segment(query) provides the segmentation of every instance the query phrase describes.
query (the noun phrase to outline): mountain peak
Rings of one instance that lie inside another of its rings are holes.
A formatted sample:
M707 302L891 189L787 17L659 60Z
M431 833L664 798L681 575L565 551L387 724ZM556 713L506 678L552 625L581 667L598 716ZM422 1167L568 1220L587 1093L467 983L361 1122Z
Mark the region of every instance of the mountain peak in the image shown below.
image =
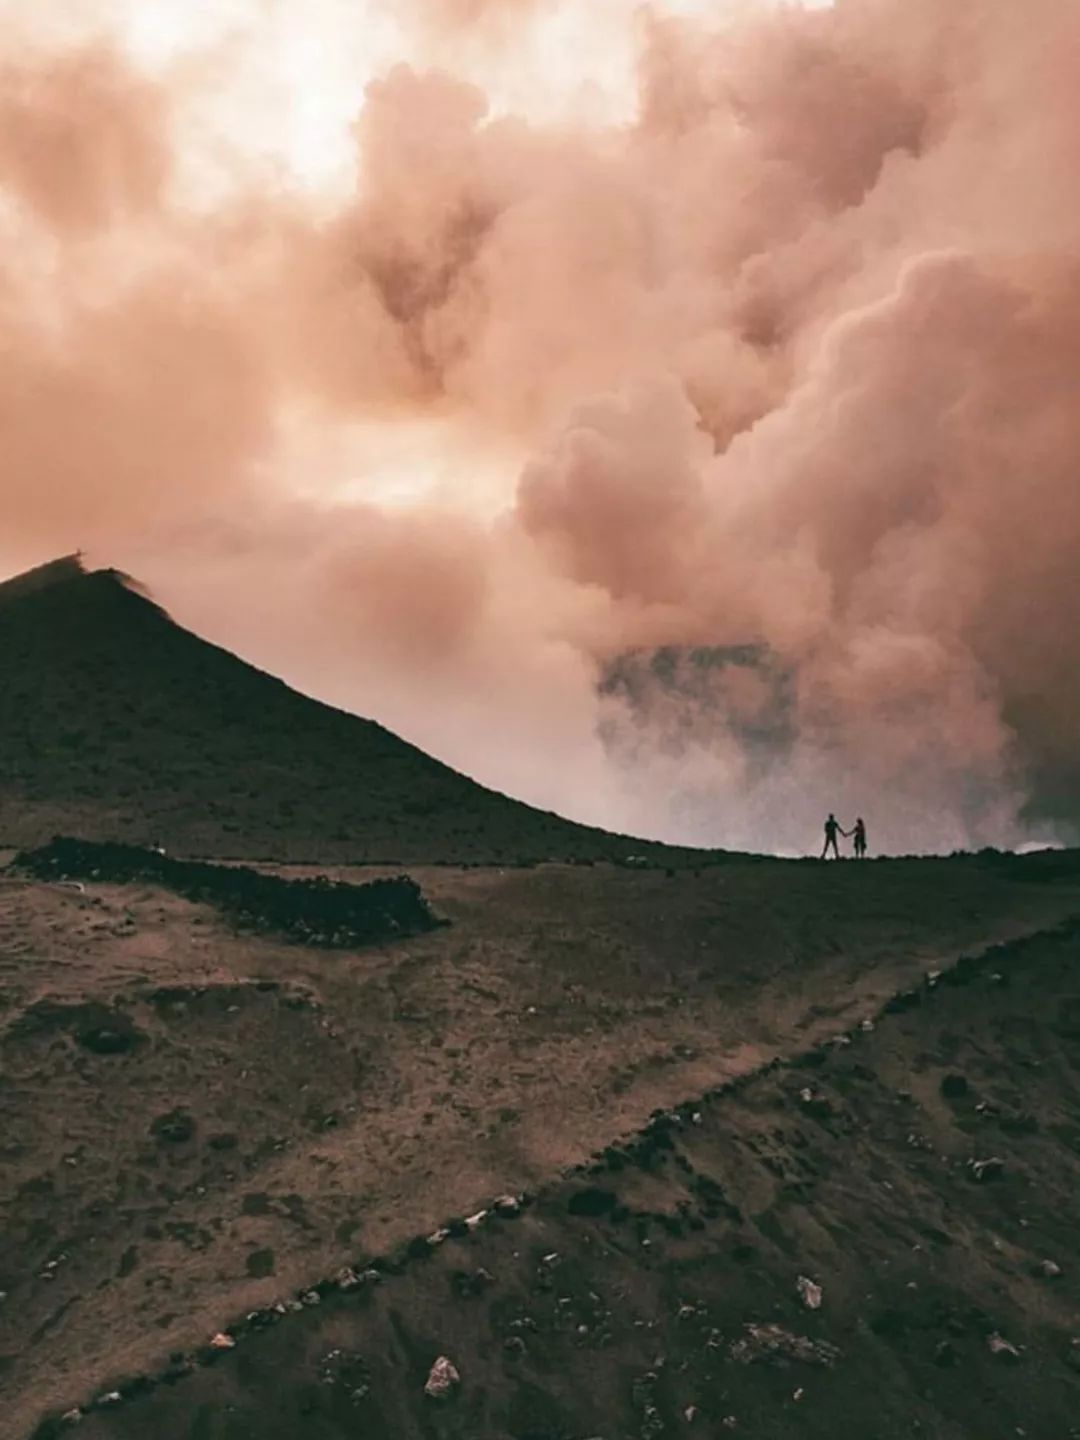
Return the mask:
M32 597L45 598L48 593L58 592L57 601L62 604L78 595L78 605L88 603L91 592L100 601L121 591L130 593L163 615L147 587L134 577L114 567L88 568L81 550L18 574L0 584L0 606Z
M86 576L87 572L81 550L66 556L50 561L19 574L0 584L0 600L14 598L75 580Z
M164 843L175 854L288 861L407 863L516 863L550 859L607 859L661 852L662 847L593 830L487 790L372 722L322 705L177 625L137 581L114 569L87 570L80 555L71 555L0 584L0 652L6 659L5 685L0 688L0 823L5 844L27 847L64 833L134 844Z

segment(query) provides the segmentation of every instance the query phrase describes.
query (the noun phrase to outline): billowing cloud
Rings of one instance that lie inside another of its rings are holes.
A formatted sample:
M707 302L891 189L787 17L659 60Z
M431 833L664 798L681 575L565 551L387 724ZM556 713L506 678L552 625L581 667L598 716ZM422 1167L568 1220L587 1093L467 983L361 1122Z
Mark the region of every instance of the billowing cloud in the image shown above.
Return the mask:
M171 163L164 100L155 87L133 75L109 50L92 48L36 61L10 62L0 70L0 166L9 192L26 203L54 231L86 233L110 224L131 221L157 205Z
M474 775L586 819L704 842L804 849L824 808L867 815L875 840L906 849L1020 839L1042 821L1074 826L1080 816L1080 765L1074 754L1080 596L1080 415L1072 390L1080 346L1080 105L1072 78L1080 16L1052 0L1017 9L962 0L841 0L829 7L734 6L709 18L597 5L588 32L638 54L636 105L614 96L608 122L514 110L506 79L552 57L543 15L528 4L416 1L397 56L357 97L352 191L307 192L257 151L194 125L192 97L228 85L228 70L198 49L150 73L123 43L41 41L8 72L0 142L5 554L11 564L80 543L156 583L177 614L317 693L383 719ZM219 144L229 150L228 182L201 204L190 188ZM589 62L567 50L552 77L569 97ZM348 13L329 7L320 22L348 28Z

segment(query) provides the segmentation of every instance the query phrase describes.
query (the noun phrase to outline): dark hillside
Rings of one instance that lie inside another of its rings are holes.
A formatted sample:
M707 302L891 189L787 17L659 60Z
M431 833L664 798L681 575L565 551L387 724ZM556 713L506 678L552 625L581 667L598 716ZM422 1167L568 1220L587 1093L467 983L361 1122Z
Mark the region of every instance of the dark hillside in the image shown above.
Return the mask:
M77 558L68 558L0 585L0 845L37 846L58 833L73 833L211 857L505 863L546 859L624 859L630 854L661 853L662 847L619 838L528 807L478 785L369 721L323 706L176 625L132 583L115 571L84 572Z

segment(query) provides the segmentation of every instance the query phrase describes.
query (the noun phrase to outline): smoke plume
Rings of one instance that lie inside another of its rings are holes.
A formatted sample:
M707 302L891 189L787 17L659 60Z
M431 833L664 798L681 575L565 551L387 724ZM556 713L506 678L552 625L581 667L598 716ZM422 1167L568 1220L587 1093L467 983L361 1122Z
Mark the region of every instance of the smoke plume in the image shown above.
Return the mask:
M405 8L321 0L294 35L264 0L245 0L231 25L209 33L164 3L158 30L128 0L103 1L76 33L15 2L0 95L0 403L4 440L0 562L8 571L78 546L143 578L182 620L318 696L380 719L479 779L580 819L685 841L798 852L814 844L822 813L867 817L873 847L935 849L1074 834L1080 818L1080 410L1074 394L1080 354L1080 94L1074 86L1080 11L1057 0L836 0L831 6L532 4L525 0L414 0Z

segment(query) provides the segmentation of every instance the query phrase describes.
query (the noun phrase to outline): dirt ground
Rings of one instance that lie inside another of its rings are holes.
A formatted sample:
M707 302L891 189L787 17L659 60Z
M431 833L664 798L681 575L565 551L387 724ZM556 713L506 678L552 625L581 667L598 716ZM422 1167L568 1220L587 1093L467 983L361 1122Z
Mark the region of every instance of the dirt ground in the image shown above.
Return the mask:
M901 1440L1070 1440L1080 1434L1080 1281L1075 1242L1080 1213L1080 997L1076 993L1076 924L1002 949L910 993L874 1024L737 1087L655 1120L644 1135L542 1192L523 1212L409 1252L351 1288L325 1287L285 1314L258 1314L236 1330L235 1348L175 1360L165 1379L144 1395L99 1402L81 1427L88 1440L328 1440L414 1436L432 1440L568 1440L737 1435L753 1440ZM439 1358L452 1383L444 1398L424 1393Z
M937 993L915 1012L860 1040L850 1087L832 1110L787 1118L784 1071L763 1082L749 1119L718 1098L694 1134L678 1184L708 1173L727 1197L695 1238L637 1234L633 1215L601 1242L595 1223L569 1225L558 1175L668 1107L858 1025L900 989L991 945L1046 933L1080 911L1080 868L1075 857L834 864L732 861L695 871L549 865L520 869L410 869L448 928L389 947L331 953L232 932L216 913L149 887L60 887L0 875L0 1291L0 1402L12 1436L187 1352L245 1313L291 1297L347 1264L363 1265L508 1191L542 1193L506 1239L486 1231L384 1287L288 1320L212 1368L141 1401L93 1412L87 1434L217 1437L444 1434L522 1439L660 1434L649 1418L697 1405L715 1434L730 1381L731 1415L748 1435L818 1434L806 1417L832 1414L889 1339L863 1337L856 1291L883 1295L902 1254L915 1266L948 1264L959 1287L970 1239L980 1247L970 1283L981 1296L1003 1266L977 1203L1017 1194L1015 1175L986 1192L963 1172L983 1118L943 1109L931 1093L940 1063L963 1064L979 1086L1018 1089L1043 1040L1024 1029L1040 1023L1058 1046L1052 1075L1032 1072L1055 1119L1023 1144L1038 1156L1039 1224L1066 1224L1072 1094L1067 1037L1056 1032L1076 940L1034 941L1056 955L1050 1020L1032 1020L1029 990L983 985ZM828 1277L829 1343L866 1356L815 1375L814 1405L798 1402L784 1420L772 1389L776 1364L726 1360L697 1401L650 1352L670 1301L725 1309L718 1355L737 1340L736 1319L790 1324L797 1267ZM570 1327L531 1314L545 1340L508 1327L532 1290L541 1247L576 1257L568 1314L594 1292L605 1309L603 1358ZM898 1087L917 1093L910 1133L932 1123L955 1150L953 1170L907 1139L876 1143ZM465 1378L459 1403L429 1413L414 1376L454 1341ZM637 1166L619 1185L619 1206L678 1213L679 1191ZM1052 1287L1026 1279L1006 1305L1012 1344L1039 1320L1030 1295L1069 1296L1069 1274ZM450 1308L449 1276L464 1264L491 1269L500 1283L480 1305ZM962 1234L911 1259L910 1237L953 1204ZM895 1407L923 1396L899 1357L883 1381ZM358 1367L370 1369L376 1414L337 1393ZM903 1038L946 1002L954 1008L946 1030ZM1044 1246L1064 1254L1065 1229L1047 1229ZM908 1434L891 1418L858 1434ZM1018 1215L999 1234L1014 1261ZM1071 1382L1054 1369L1046 1406ZM928 1435L1015 1434L946 1427ZM329 871L359 881L385 871Z

